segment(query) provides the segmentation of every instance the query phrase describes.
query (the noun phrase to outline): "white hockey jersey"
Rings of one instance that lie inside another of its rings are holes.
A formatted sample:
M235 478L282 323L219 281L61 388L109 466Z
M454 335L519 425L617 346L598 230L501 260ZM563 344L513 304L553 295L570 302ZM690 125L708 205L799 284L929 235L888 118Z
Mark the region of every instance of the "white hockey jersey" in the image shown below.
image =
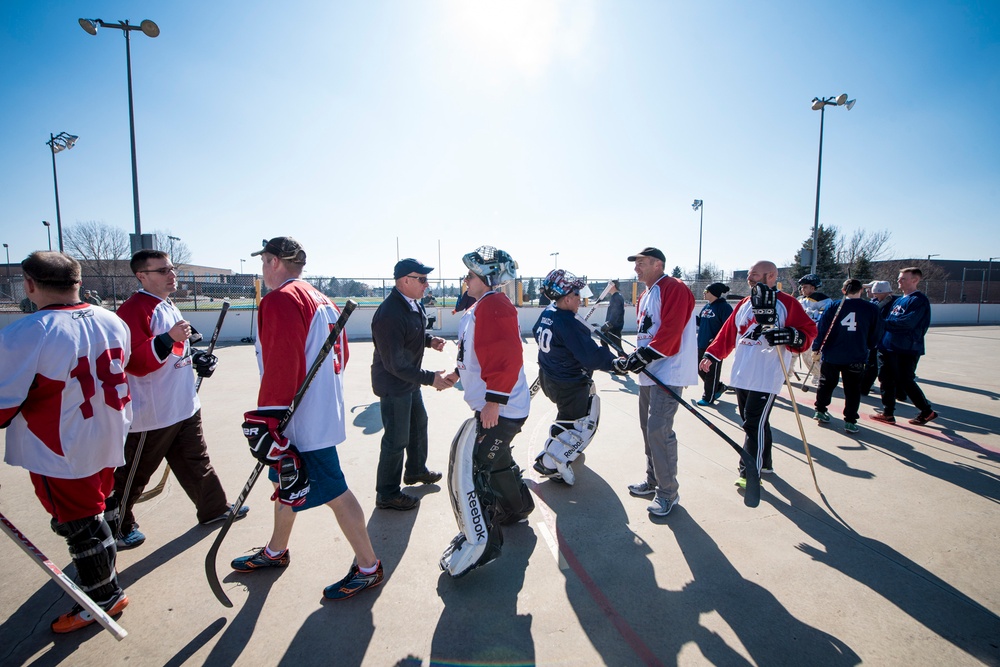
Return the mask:
M124 444L132 414L129 390L124 368L130 357L130 343L128 329L112 312L87 304L45 308L0 330L0 357L3 367L0 377L0 424L7 424L5 462L38 474L61 479L78 479L92 475L103 469L124 465Z

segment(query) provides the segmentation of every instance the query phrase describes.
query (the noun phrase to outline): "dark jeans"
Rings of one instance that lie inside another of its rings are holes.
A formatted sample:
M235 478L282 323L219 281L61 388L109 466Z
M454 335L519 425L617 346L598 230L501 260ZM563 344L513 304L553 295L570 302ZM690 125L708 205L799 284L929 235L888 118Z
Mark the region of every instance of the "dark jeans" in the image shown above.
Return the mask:
M377 470L376 493L383 498L389 498L399 493L405 452L406 456L406 474L412 476L418 475L426 471L426 463L428 452L427 415L419 388L412 392L398 396L380 397L380 408L384 431Z
M709 372L698 371L699 377L704 381L703 400L709 402L713 402L716 394L721 387L720 379L722 362L714 360L710 357L711 366ZM700 349L698 355L699 360L704 358L705 349Z
M746 390L736 388L736 393L740 417L743 421L743 429L745 433L744 446L751 460L756 460L758 474L761 468L772 468L772 435L769 423L769 415L775 398L775 394ZM739 465L739 472L741 476L745 476L745 469L742 456Z
M915 371L920 355L894 352L880 351L879 355L881 364L880 378L881 384L881 398L886 416L893 416L895 409L897 397L907 396L912 403L923 413L930 412L932 408L915 380Z
M872 349L869 354L869 358L864 371L861 383L860 390L863 395L868 395L879 375L879 370L878 349Z
M863 381L865 369L865 363L851 364L833 364L822 361L820 369L820 378L815 405L816 411L825 411L831 402L833 392L842 377L845 399L843 415L846 423L856 423L859 416L859 409L861 398L861 386Z
M567 383L557 382L550 379L544 371L540 371L541 387L543 392L557 407L557 421L574 421L584 416L588 413L591 380L587 379L580 381ZM555 437L564 430L553 425L550 429L550 436Z

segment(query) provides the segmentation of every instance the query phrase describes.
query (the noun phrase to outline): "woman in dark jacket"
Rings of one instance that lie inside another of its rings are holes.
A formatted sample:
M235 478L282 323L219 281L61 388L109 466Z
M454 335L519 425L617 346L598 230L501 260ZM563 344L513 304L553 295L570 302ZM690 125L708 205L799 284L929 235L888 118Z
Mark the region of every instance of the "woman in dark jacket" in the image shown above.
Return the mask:
M698 327L698 353L699 359L704 358L705 351L717 335L723 324L728 318L734 309L726 300L725 295L731 288L721 283L717 282L710 285L705 289L704 296L708 303L702 309L696 319ZM708 372L699 371L699 375L704 382L704 388L703 397L696 403L701 406L712 405L725 391L728 387L719 381L722 361L713 361L711 368Z

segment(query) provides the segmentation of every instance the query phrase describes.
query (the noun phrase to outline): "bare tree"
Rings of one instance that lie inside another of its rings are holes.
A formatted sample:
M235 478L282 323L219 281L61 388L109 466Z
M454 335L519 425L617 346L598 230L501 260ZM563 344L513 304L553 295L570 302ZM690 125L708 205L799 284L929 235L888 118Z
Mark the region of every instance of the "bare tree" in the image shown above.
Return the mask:
M67 226L64 231L64 244L69 253L79 259L87 261L93 271L100 275L108 275L115 270L117 261L129 258L130 245L127 233L120 228L112 226L102 221L89 221Z
M192 254L188 245L177 237L169 230L164 231L160 230L155 230L153 234L155 238L156 248L169 254L174 265L178 267L191 263Z
M838 235L836 243L836 253L839 263L843 265L848 274L853 276L867 271L866 265L871 263L889 259L892 248L890 243L891 233L887 230L876 230L856 229L849 238Z

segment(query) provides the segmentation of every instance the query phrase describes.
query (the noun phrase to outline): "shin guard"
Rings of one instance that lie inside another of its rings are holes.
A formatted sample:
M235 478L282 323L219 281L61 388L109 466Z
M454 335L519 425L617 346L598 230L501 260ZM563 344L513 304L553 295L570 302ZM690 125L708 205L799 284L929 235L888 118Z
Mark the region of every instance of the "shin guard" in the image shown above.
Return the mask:
M54 532L66 539L72 559L77 571L77 578L81 589L97 602L110 598L120 590L115 569L116 551L115 539L108 524L102 514L92 517L58 524L53 518L51 525Z

